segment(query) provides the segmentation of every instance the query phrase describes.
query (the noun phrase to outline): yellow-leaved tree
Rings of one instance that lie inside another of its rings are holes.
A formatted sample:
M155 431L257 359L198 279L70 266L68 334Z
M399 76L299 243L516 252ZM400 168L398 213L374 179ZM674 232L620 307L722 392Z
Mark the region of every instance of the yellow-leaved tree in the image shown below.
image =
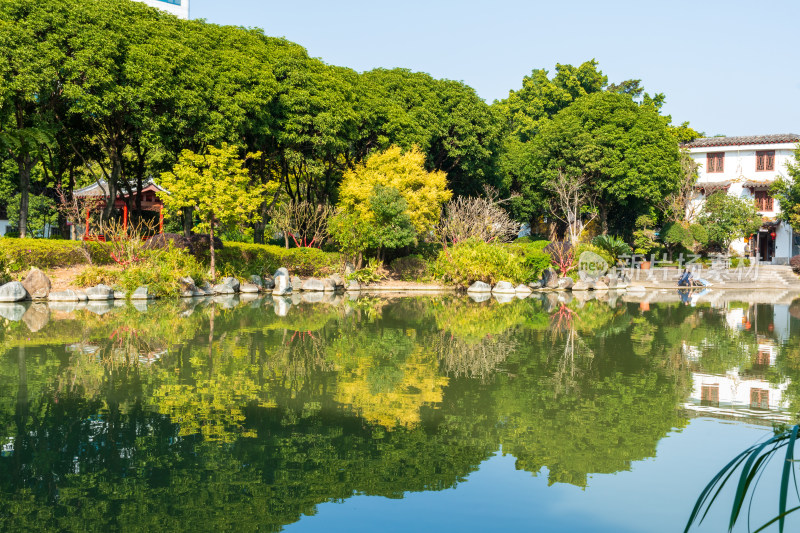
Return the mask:
M361 264L364 251L374 250L380 260L383 250L402 247L414 242L418 236L428 234L439 220L442 206L453 194L447 187L446 173L439 171L428 172L425 168L425 157L416 146L405 153L397 146L393 146L385 151L373 154L362 164L345 174L339 193L340 199L336 215L329 219L329 231L344 253L354 259L358 268Z
M224 143L218 148L209 146L204 154L198 154L186 149L182 152L172 171L163 173L160 182L167 192L159 193L167 214L175 214L190 206L202 221L197 227L202 231L208 230L210 239L211 279L216 278L215 263L214 230L216 225L231 226L241 226L251 221L264 199L264 195L274 191L278 187L277 183L264 185L253 183L248 172L243 166L244 161L239 157L239 150L237 146ZM261 154L247 154L247 158L257 157Z
M425 156L416 146L404 153L400 147L393 146L384 151L371 155L365 163L345 173L340 190L340 207L357 213L366 221L373 221L375 216L370 206L369 200L377 186L396 189L407 205L406 211L417 234L423 234L432 229L439 219L442 205L452 197L452 192L447 189L446 173L442 171L425 171Z

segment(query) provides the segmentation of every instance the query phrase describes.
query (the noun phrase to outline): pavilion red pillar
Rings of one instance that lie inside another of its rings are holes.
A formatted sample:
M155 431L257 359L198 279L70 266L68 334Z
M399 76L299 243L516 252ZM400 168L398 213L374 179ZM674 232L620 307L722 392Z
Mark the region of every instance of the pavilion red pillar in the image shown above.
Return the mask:
M128 207L126 203L123 207L123 231L127 233L128 219Z
M163 224L164 220L163 209L163 205L159 205L159 234L163 233Z
M86 240L89 234L90 216L91 210L87 209L86 217L85 230L84 234L83 239Z

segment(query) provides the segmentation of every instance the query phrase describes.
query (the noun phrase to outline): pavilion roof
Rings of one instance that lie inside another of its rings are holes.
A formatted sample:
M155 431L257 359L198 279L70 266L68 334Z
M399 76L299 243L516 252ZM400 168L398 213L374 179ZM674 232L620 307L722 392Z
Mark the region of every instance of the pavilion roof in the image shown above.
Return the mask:
M109 195L109 188L107 182L101 179L85 187L73 191L73 196L78 198L89 197L107 198ZM149 191L165 192L169 194L165 189L161 187L152 180L150 180L142 187L142 192ZM136 186L132 184L129 190L134 190ZM120 196L126 197L130 194L125 193Z

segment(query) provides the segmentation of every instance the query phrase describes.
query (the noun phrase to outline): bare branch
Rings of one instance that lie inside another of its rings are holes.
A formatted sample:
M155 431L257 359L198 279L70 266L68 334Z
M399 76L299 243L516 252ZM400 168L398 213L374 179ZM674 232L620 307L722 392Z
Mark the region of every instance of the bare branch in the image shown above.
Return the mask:
M554 199L550 206L551 214L566 225L569 236L570 244L574 246L578 244L583 227L597 217L596 200L596 195L588 186L589 179L586 175L570 176L559 169L558 177L547 184L548 188L554 193Z
M501 205L510 201L510 198L500 200L498 191L490 187L485 187L485 197L480 198L460 197L452 200L444 207L444 213L436 230L437 237L445 244L450 243L456 243L471 238L477 238L485 242L507 242L512 240L519 234L520 224L512 219L508 213Z
M305 201L289 201L269 210L269 214L278 229L283 232L287 239L291 238L298 247L320 247L328 237L328 219L333 211L330 205L316 204Z

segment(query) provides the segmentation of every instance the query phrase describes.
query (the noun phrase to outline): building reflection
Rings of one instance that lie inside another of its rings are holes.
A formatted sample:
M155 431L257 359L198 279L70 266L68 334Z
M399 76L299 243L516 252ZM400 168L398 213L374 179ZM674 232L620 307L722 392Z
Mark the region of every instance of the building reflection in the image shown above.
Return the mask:
M752 340L748 347L750 356L748 360L721 373L709 372L703 366L702 354L706 346L683 343L684 354L691 364L693 385L690 396L684 405L685 409L700 416L711 416L716 418L746 420L755 423L790 422L792 418L786 396L791 381L788 377L776 378L779 374L775 369L781 349L788 340L791 333L792 322L789 311L789 305L752 304L741 307L722 309L728 328Z

